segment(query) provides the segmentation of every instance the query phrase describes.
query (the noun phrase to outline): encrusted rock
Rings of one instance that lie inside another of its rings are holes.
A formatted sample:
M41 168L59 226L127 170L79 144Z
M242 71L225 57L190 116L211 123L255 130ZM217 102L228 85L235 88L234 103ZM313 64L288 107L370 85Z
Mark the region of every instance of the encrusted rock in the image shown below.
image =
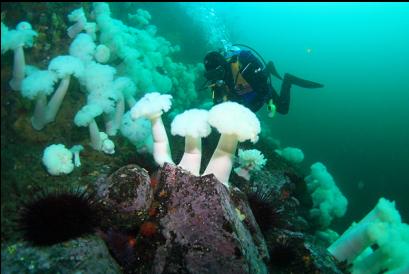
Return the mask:
M266 238L269 248L271 259L269 267L270 267L270 273L309 273L313 274L318 273L329 273L338 274L345 273L340 270L340 266L333 257L328 252L325 248L315 245L312 237L300 232L295 232L283 229L275 229Z
M282 171L262 172L251 182L246 182L250 188L260 185L268 188L261 191L271 191L269 198L280 213L274 227L262 232L247 200L245 192L235 188L228 189L212 175L195 176L181 168L171 164L165 164L159 171L158 175L150 179L146 170L135 165L129 165L120 169L107 178L96 182L97 191L109 210L105 230L102 234L113 255L120 264L125 273L281 273L341 273L338 266L325 249L315 245L312 237L307 234L308 224L300 224L298 210L301 204L293 196L296 186L292 179Z
M212 175L200 177L193 176L182 169L166 163L161 172L161 177L155 197L159 202L159 221L164 241L158 245L153 264L153 273L267 273L267 268L264 261L268 259L267 249L260 233L256 231L250 232L239 216L230 195L230 191ZM242 210L251 221L251 212L246 206L242 206ZM254 233L258 233L256 243L253 237Z
M106 228L113 228L113 227L124 230L131 229L140 224L146 216L153 198L153 192L150 183L150 178L148 172L144 169L136 165L127 165L117 170L107 178L101 178L94 183L97 195L101 200L107 210L102 219L103 223L101 227Z
M120 268L115 261L110 255L108 250L102 239L97 236L92 235L90 236L76 239L46 247L34 247L22 242L9 245L2 245L1 252L1 273L15 274L20 273L36 273L40 274L51 273L84 273L107 274L117 274L122 273Z

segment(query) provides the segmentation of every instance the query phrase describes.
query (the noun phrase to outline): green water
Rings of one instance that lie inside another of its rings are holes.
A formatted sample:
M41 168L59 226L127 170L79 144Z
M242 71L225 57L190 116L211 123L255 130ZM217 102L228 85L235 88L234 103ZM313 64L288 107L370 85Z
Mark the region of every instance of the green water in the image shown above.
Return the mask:
M341 227L348 226L351 221L360 218L370 210L382 196L394 201L407 223L409 215L408 190L409 142L409 3L194 3L184 5L184 9L196 9L200 5L213 10L227 30L231 42L246 44L256 49L267 60L272 60L281 74L288 72L304 78L323 83L325 88L317 90L308 90L293 87L292 98L289 115L278 115L273 119L267 118L264 108L259 112L259 116L284 146L294 146L303 149L305 156L303 166L306 171L313 162L320 161L325 163L342 191L349 200L349 206L346 216L338 222ZM199 43L205 40L202 35L196 33L194 41L199 41L193 49L186 44L189 57L193 59L202 57L210 47ZM174 9L179 13L171 15L176 25L166 25L170 30L182 25L190 25L182 10ZM275 80L274 85L278 90L281 83ZM151 5L156 8L167 3ZM198 14L194 19L201 22ZM160 18L155 20L160 27Z

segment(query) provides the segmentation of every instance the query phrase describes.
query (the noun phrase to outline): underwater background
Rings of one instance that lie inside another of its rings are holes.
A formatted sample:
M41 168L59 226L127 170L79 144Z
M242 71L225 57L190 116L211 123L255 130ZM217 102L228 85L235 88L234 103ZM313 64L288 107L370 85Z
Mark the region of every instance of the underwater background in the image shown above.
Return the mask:
M290 110L287 115L277 115L272 119L268 118L266 108L259 111L258 116L262 121L263 130L271 130L272 137L278 139L283 147L290 146L301 148L306 156L301 166L307 171L312 163L320 161L325 164L349 202L346 215L337 221L341 230L365 214L381 196L395 201L404 219L408 220L409 214L407 170L409 166L409 65L409 7L408 3L183 3L182 7L186 9L190 18L186 18L177 12L162 17L165 22L164 26L174 29L186 25L186 21L193 20L193 25L188 40L195 41L195 45L186 44L189 60L200 60L212 47L221 46L216 39L226 39L233 43L244 44L257 50L266 61L272 60L280 74L287 72L326 85L323 89L311 90L293 87ZM278 90L281 83L273 78L273 86ZM146 6L160 9L160 4L145 4ZM197 39L190 39L194 34L200 34ZM203 29L202 33L197 33L196 27ZM169 4L165 9L170 9L173 4Z
M299 4L286 3L285 4L221 4L214 8L221 11L226 18L228 28L237 30L233 40L249 45L259 50L265 59L274 61L280 73L289 72L324 84L325 88L317 90L304 90L295 88L292 92L292 100L289 114L266 122L265 126L271 127L273 135L285 144L302 148L306 156L303 163L306 167L315 161L321 161L326 164L340 188L349 201L348 212L339 221L346 225L368 211L380 195L395 201L405 221L409 219L408 182L407 171L409 164L409 53L409 5L405 3L332 3Z
M405 223L409 218L408 185L409 145L409 3L110 3L113 18L126 21L130 12L139 8L147 10L152 16L151 23L157 27L157 34L180 46L180 50L171 55L173 59L184 64L202 63L206 53L222 47L225 42L244 44L257 50L266 61L272 60L280 74L288 73L324 84L323 89L309 90L293 86L290 113L269 118L265 106L257 114L262 126L262 135L272 138L280 146L301 148L306 156L299 168L308 174L310 165L318 161L324 163L341 191L348 200L348 209L344 217L333 221L332 229L342 233L353 221L361 219L376 203L380 197L395 201ZM1 57L1 145L2 229L2 240L12 238L13 225L8 213L17 211L18 202L43 186L59 187L75 181L86 182L96 179L100 173L112 171L128 163L137 162L132 145L122 138L115 139L118 149L114 156L85 152L83 166L68 177L56 178L47 175L41 163L41 156L46 145L54 143L75 143L87 136L87 129L73 126L72 119L85 100L78 94L73 94L65 100L62 111L55 125L35 135L23 120L32 115L33 105L8 88L13 57L10 52ZM13 29L19 21L28 20L40 34L36 41L38 46L25 52L27 63L46 66L50 59L59 54L66 54L69 42L64 31L69 24L66 18L71 11L80 7L80 3L13 3L2 3L2 22ZM211 100L210 90L198 90L205 80L199 73L196 80L197 99L186 100L186 108L198 107ZM278 90L281 83L274 79L273 85ZM262 151L271 151L275 148L263 147Z

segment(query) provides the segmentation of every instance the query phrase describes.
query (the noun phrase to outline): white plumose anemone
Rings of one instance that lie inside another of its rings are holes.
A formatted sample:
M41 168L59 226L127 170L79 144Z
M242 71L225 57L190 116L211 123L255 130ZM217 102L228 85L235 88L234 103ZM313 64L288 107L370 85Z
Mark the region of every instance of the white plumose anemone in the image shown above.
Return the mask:
M258 141L258 135L261 130L260 123L256 115L249 109L235 102L224 102L213 107L209 112L209 120L210 125L216 128L221 134L217 147L204 173L205 174L214 174L217 179L228 187L228 181L233 164L235 154L237 147L237 143L249 140L254 143Z
M47 147L44 151L42 159L43 164L46 166L47 170L50 174L55 176L60 175L67 174L71 173L74 168L73 160L73 155L71 151L66 148L63 144L54 144Z
M171 127L171 131L172 135L179 135L185 138L185 151L181 160L178 165L189 171L193 174L198 176L200 171L202 152L201 138L206 137L210 134L211 128L208 122L208 111L204 110L196 109L192 109L184 112L176 116L172 122Z
M140 117L144 117L150 120L152 125L152 134L154 143L153 146L153 154L155 161L158 165L163 166L165 162L173 163L170 149L169 142L163 122L161 118L162 114L170 109L172 96L171 95L163 94L163 95L157 92L148 93L143 97L132 107L131 111L131 115L132 119L137 119Z

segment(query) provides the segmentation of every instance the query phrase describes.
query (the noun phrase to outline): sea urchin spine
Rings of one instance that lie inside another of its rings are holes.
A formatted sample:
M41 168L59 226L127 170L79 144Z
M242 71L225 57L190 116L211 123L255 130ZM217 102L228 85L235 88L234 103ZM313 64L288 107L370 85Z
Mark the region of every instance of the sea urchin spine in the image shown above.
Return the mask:
M23 234L23 238L34 245L42 246L56 244L71 239L76 238L85 234L92 233L99 223L98 212L98 202L93 194L78 189L76 190L61 190L49 193L43 193L33 200L25 203L18 220L18 225Z

